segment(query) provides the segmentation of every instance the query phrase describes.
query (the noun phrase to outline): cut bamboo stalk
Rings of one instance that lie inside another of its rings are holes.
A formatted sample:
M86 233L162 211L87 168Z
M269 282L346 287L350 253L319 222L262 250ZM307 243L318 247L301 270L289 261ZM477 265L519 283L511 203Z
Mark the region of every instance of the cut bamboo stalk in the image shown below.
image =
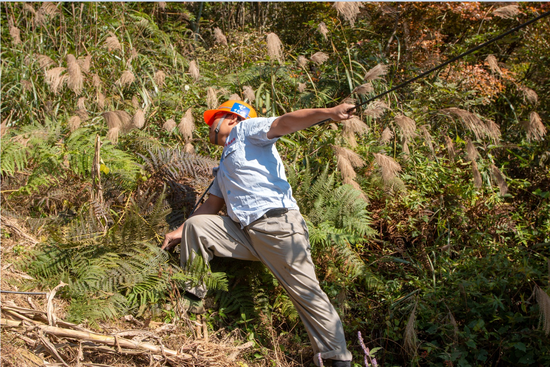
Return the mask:
M54 335L57 337L61 337L95 342L97 343L115 346L119 345L121 347L131 349L138 349L148 351L158 355L163 355L181 358L182 359L192 359L192 356L184 353L178 353L177 351L165 348L148 343L133 341L118 337L116 338L111 336L74 330L65 329L57 327L44 325L34 325L45 333L50 335ZM25 326L20 322L1 318L0 323L3 327L18 327Z

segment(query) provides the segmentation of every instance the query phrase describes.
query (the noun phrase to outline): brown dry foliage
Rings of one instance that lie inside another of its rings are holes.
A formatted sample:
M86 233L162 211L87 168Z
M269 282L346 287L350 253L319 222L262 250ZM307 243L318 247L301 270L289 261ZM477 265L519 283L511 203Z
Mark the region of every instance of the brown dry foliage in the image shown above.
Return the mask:
M498 67L498 62L495 56L491 54L487 56L485 60L489 66L489 67L493 73L503 74L502 73L502 72L499 66Z

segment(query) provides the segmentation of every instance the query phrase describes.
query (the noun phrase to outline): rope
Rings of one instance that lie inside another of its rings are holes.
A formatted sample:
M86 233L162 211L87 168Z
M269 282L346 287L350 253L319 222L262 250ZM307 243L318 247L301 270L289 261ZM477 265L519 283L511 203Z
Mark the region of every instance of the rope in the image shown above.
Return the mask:
M348 113L368 103L385 95L403 87L435 71L440 69L449 64L460 59L465 56L470 54L510 34L549 15L550 15L550 11L548 11L535 18L532 19L509 30L493 38L439 65L425 72L420 74L415 77L404 82L388 90L357 105L353 108L348 111ZM311 126L319 125L331 121L331 119L326 119Z

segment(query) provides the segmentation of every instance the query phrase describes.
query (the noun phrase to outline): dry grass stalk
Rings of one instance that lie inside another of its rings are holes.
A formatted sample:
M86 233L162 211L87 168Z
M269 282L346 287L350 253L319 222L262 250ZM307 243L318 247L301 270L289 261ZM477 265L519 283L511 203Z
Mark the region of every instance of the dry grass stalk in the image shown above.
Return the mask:
M120 130L118 127L115 127L108 130L107 139L111 141L113 144L117 144Z
M163 127L166 131L171 132L173 131L177 124L176 123L174 119L168 119L163 125Z
M499 125L495 123L495 122L491 120L487 120L486 124L487 130L487 136L492 139L495 145L499 143L501 137L501 133Z
M77 61L74 55L68 53L67 58L67 66L68 74L67 85L76 95L80 95L84 86L83 81L83 77L80 66Z
M472 172L473 176L474 184L477 189L480 189L482 186L482 178L476 162L477 161L472 161Z
M408 139L414 138L416 135L416 124L414 120L404 115L400 114L396 116L394 120L401 130L402 136Z
M483 122L477 115L468 111L454 107L441 110L443 112L447 114L453 114L461 118L462 122L467 129L473 132L476 137L476 139L480 139L481 135L486 135L488 130L486 125Z
M93 74L92 79L92 86L99 89L101 86L101 80L98 74Z
M137 49L132 47L130 51L130 56L126 62L127 67L130 67L132 61L138 57L139 55L137 51Z
M207 105L209 109L213 109L217 108L219 104L216 90L212 87L208 87L207 92Z
M191 154L195 154L195 149L192 143L188 142L184 144L184 152L187 153Z
M374 88L371 82L359 86L353 89L352 93L355 93L363 95L364 94L368 93L372 93L374 92Z
M525 102L525 100L532 104L536 105L538 102L538 97L537 93L533 90L529 88L522 86L518 88L521 92L522 92L524 100Z
M184 116L182 118L178 127L179 132L182 134L183 138L186 142L190 141L192 137L192 133L195 129L195 125L194 120L192 113L192 109L190 107L186 112Z
M159 70L155 72L153 79L158 88L161 89L163 88L165 84L165 80L166 76L164 72L160 70Z
M68 124L69 128L71 132L72 132L79 128L81 123L81 120L79 116L73 116L69 118Z
M487 56L485 60L489 66L489 67L494 74L495 72L501 75L502 75L502 72L498 65L498 62L495 56L491 54Z
M87 56L80 58L77 61L82 71L87 74L89 72L91 65L91 61L92 57L91 55L87 55Z
M308 59L304 56L300 55L297 60L298 65L303 68L307 65L308 61Z
M86 99L86 97L81 97L80 99L79 97L77 104L77 108L80 109L84 110L86 109L85 105Z
M328 41L328 37L327 36L329 32L327 27L325 23L324 22L320 22L317 28L317 31L321 34L322 34L326 41L327 39Z
M122 47L118 39L114 33L110 32L109 31L110 36L106 38L105 43L105 47L107 48L109 52L113 50L120 50L123 48Z
M338 157L342 157L346 159L354 168L360 168L365 166L365 162L363 158L358 154L351 150L346 148L334 145L331 146L333 150L337 156Z
M379 118L384 114L387 109L389 109L388 105L385 102L381 101L374 101L365 109L364 114L373 118Z
M120 78L114 83L117 85L121 87L125 87L131 84L135 81L135 77L133 73L131 71L127 70L125 70L122 74Z
M456 154L454 147L454 144L452 140L449 136L446 135L445 138L446 147L449 155L449 159L453 161Z
M297 90L301 93L303 93L306 89L307 86L306 83L298 83L298 85Z
M216 27L215 29L214 27L214 36L215 42L226 46L228 45L227 39L225 35L223 33L220 28Z
M348 21L352 27L353 27L357 17L360 12L360 10L363 6L362 2L335 2L333 6L337 11L339 15Z
M543 329L546 335L550 334L550 298L546 292L537 285L535 285L535 294L539 309L541 321L542 321Z
M404 348L409 356L415 356L417 352L417 335L415 327L416 315L416 311L417 305L416 302L407 322L404 335Z
M534 111L530 113L529 120L526 124L527 138L529 142L533 140L538 141L542 141L546 134L547 130L542 121L538 113Z
M243 89L243 93L245 97L248 101L250 103L254 101L256 97L253 89L251 86L244 86Z
M435 155L435 152L432 141L433 141L432 137L428 130L427 129L426 125L422 125L420 128L422 132L424 139L424 140L426 144L429 148L432 154Z
M510 19L514 17L519 14L519 6L517 5L507 5L509 6L504 6L497 9L493 11L493 14L499 17L506 19Z
M328 60L329 56L322 52L317 52L311 56L311 60L317 64L317 65L321 65Z
M242 100L240 96L238 94L235 93L231 94L228 98L228 100L235 100L240 101Z
M371 81L379 79L382 79L383 76L387 74L388 70L388 66L386 65L378 64L367 72L364 78L365 81Z
M145 115L143 110L141 109L137 109L132 119L132 123L136 128L141 129L145 124Z
M50 87L54 94L58 94L66 80L66 75L62 73L64 73L66 69L63 67L58 67L47 70L45 73L46 78L46 82Z
M105 97L101 92L97 92L97 95L96 102L99 108L100 109L104 109L105 105Z
M55 64L55 62L49 57L45 55L38 55L37 60L41 68L44 69L49 67Z
M137 96L134 95L132 98L132 102L131 100L132 105L135 109L139 108L139 102Z
M494 165L491 165L490 168L493 176L499 188L500 192L500 193L503 197L508 191L508 186L507 186L505 177L501 171Z
M391 184L392 180L396 177L398 172L402 169L400 165L392 158L383 154L374 153L375 160L379 167L380 167L383 181L387 184Z
M381 135L380 142L381 144L385 144L391 141L391 140L394 136L394 134L392 130L388 127L386 127L383 131Z
M467 156L468 160L472 161L476 161L479 156L478 152L471 139L470 138L466 138L466 142L467 142L466 146Z
M192 78L196 81L198 81L200 77L200 74L198 66L196 61L194 60L192 60L189 65L189 72Z
M14 45L18 45L22 43L20 36L20 30L16 27L12 25L9 26L9 31L10 35L12 38L12 42Z
M279 38L275 33L269 33L267 36L267 41L268 55L272 58L277 59L281 64L283 60L283 58L282 43Z

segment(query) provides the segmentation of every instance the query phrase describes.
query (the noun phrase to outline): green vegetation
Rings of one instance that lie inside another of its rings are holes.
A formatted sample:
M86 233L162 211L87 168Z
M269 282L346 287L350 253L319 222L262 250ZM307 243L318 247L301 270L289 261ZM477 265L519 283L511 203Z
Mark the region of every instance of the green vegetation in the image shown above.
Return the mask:
M1 142L2 214L23 221L31 232L42 232L42 243L31 251L13 248L23 258L17 266L35 278L18 286L30 289L51 289L62 281L69 284L57 293L70 302L69 315L72 321L91 323L128 314L178 322L177 303L184 283L205 281L211 288L207 318L210 328L240 329L256 345L249 362L265 360L265 349L275 349L278 355L299 360L297 346L309 343L292 304L274 277L260 264L215 259L209 267L198 262L185 272L179 267L178 255L159 250L165 232L182 224L207 184L222 149L209 146L202 113L235 95L255 106L261 116L276 116L292 110L335 105L345 100L359 103L550 9L548 3L497 4L493 3L319 3L290 2L256 3L90 3L2 3ZM355 119L339 124L327 123L283 138L277 143L296 197L307 220L319 281L341 314L355 363L362 365L363 351L357 339L358 331L381 365L479 366L484 365L542 366L550 364L550 140L548 133L550 90L547 66L550 62L550 21L547 17L435 73L364 107Z

